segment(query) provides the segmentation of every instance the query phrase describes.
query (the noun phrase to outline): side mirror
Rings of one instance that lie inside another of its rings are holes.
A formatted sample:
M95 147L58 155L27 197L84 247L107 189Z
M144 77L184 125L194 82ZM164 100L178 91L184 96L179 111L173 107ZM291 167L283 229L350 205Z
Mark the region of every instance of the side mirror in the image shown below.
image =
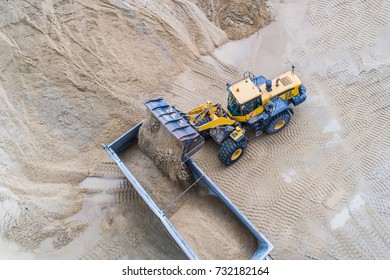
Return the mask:
M229 91L229 87L232 85L230 83L226 83L226 90Z

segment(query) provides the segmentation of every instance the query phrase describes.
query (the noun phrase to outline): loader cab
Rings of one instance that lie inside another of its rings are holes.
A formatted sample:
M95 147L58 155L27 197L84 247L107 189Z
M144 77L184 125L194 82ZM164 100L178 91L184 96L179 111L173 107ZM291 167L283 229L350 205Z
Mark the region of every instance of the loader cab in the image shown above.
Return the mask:
M263 111L262 92L260 88L254 81L253 76L247 75L241 80L233 84L227 84L228 98L227 109L229 116L239 122L245 122L250 119L250 118L259 114Z
M268 80L263 76L256 77L252 74L248 72L244 73L244 78L232 84L227 84L228 98L227 114L233 119L239 122L247 122L252 118L264 112L264 105L267 105L270 101L278 98L283 100L296 106L305 101L306 97L306 89L297 75L295 75L293 71L288 71L277 77L272 80Z

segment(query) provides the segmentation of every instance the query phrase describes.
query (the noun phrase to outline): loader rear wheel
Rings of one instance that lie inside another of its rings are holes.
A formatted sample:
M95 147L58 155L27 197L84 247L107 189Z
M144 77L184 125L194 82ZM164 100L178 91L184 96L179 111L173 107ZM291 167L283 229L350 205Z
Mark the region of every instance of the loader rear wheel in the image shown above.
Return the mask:
M287 126L291 119L291 116L288 111L284 111L274 116L270 121L265 128L265 132L268 134L273 134L278 132Z
M218 154L219 159L225 164L227 165L231 165L238 161L243 155L245 153L247 142L246 140L242 140L237 142L232 139L228 138L223 142Z
M204 117L202 120L198 122L196 126L198 127L203 125L211 121L210 117L206 116L208 117ZM203 131L199 132L199 133L204 139L208 139L212 136L210 136L210 131L209 130Z

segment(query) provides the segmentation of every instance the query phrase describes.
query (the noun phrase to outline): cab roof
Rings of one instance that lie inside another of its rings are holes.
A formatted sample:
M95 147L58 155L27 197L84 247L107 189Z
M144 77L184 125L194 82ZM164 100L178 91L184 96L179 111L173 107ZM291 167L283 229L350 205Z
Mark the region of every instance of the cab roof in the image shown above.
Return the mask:
M262 93L257 85L255 85L253 81L248 77L245 78L233 84L229 87L230 92L231 92L240 104L243 104L261 95Z
M291 72L292 71L288 71L278 76L272 80L272 91L268 92L266 89L266 86L264 82L257 86L253 81L253 80L247 77L233 84L229 88L230 91L241 105L263 94L262 99L266 98L268 99L273 97L283 92L301 85L301 81L298 76ZM279 78L278 85L277 87L276 82Z

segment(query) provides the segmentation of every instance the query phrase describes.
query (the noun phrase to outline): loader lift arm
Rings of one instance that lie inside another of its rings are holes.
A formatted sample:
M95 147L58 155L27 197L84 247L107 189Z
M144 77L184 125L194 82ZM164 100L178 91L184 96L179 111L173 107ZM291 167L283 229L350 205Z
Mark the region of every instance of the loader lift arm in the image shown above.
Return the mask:
M228 117L226 112L225 112L220 104L213 105L209 102L201 105L185 113L191 123L195 125L198 131L203 131L217 127L223 125L238 125L238 123ZM210 121L205 124L197 126L205 117L209 117Z

